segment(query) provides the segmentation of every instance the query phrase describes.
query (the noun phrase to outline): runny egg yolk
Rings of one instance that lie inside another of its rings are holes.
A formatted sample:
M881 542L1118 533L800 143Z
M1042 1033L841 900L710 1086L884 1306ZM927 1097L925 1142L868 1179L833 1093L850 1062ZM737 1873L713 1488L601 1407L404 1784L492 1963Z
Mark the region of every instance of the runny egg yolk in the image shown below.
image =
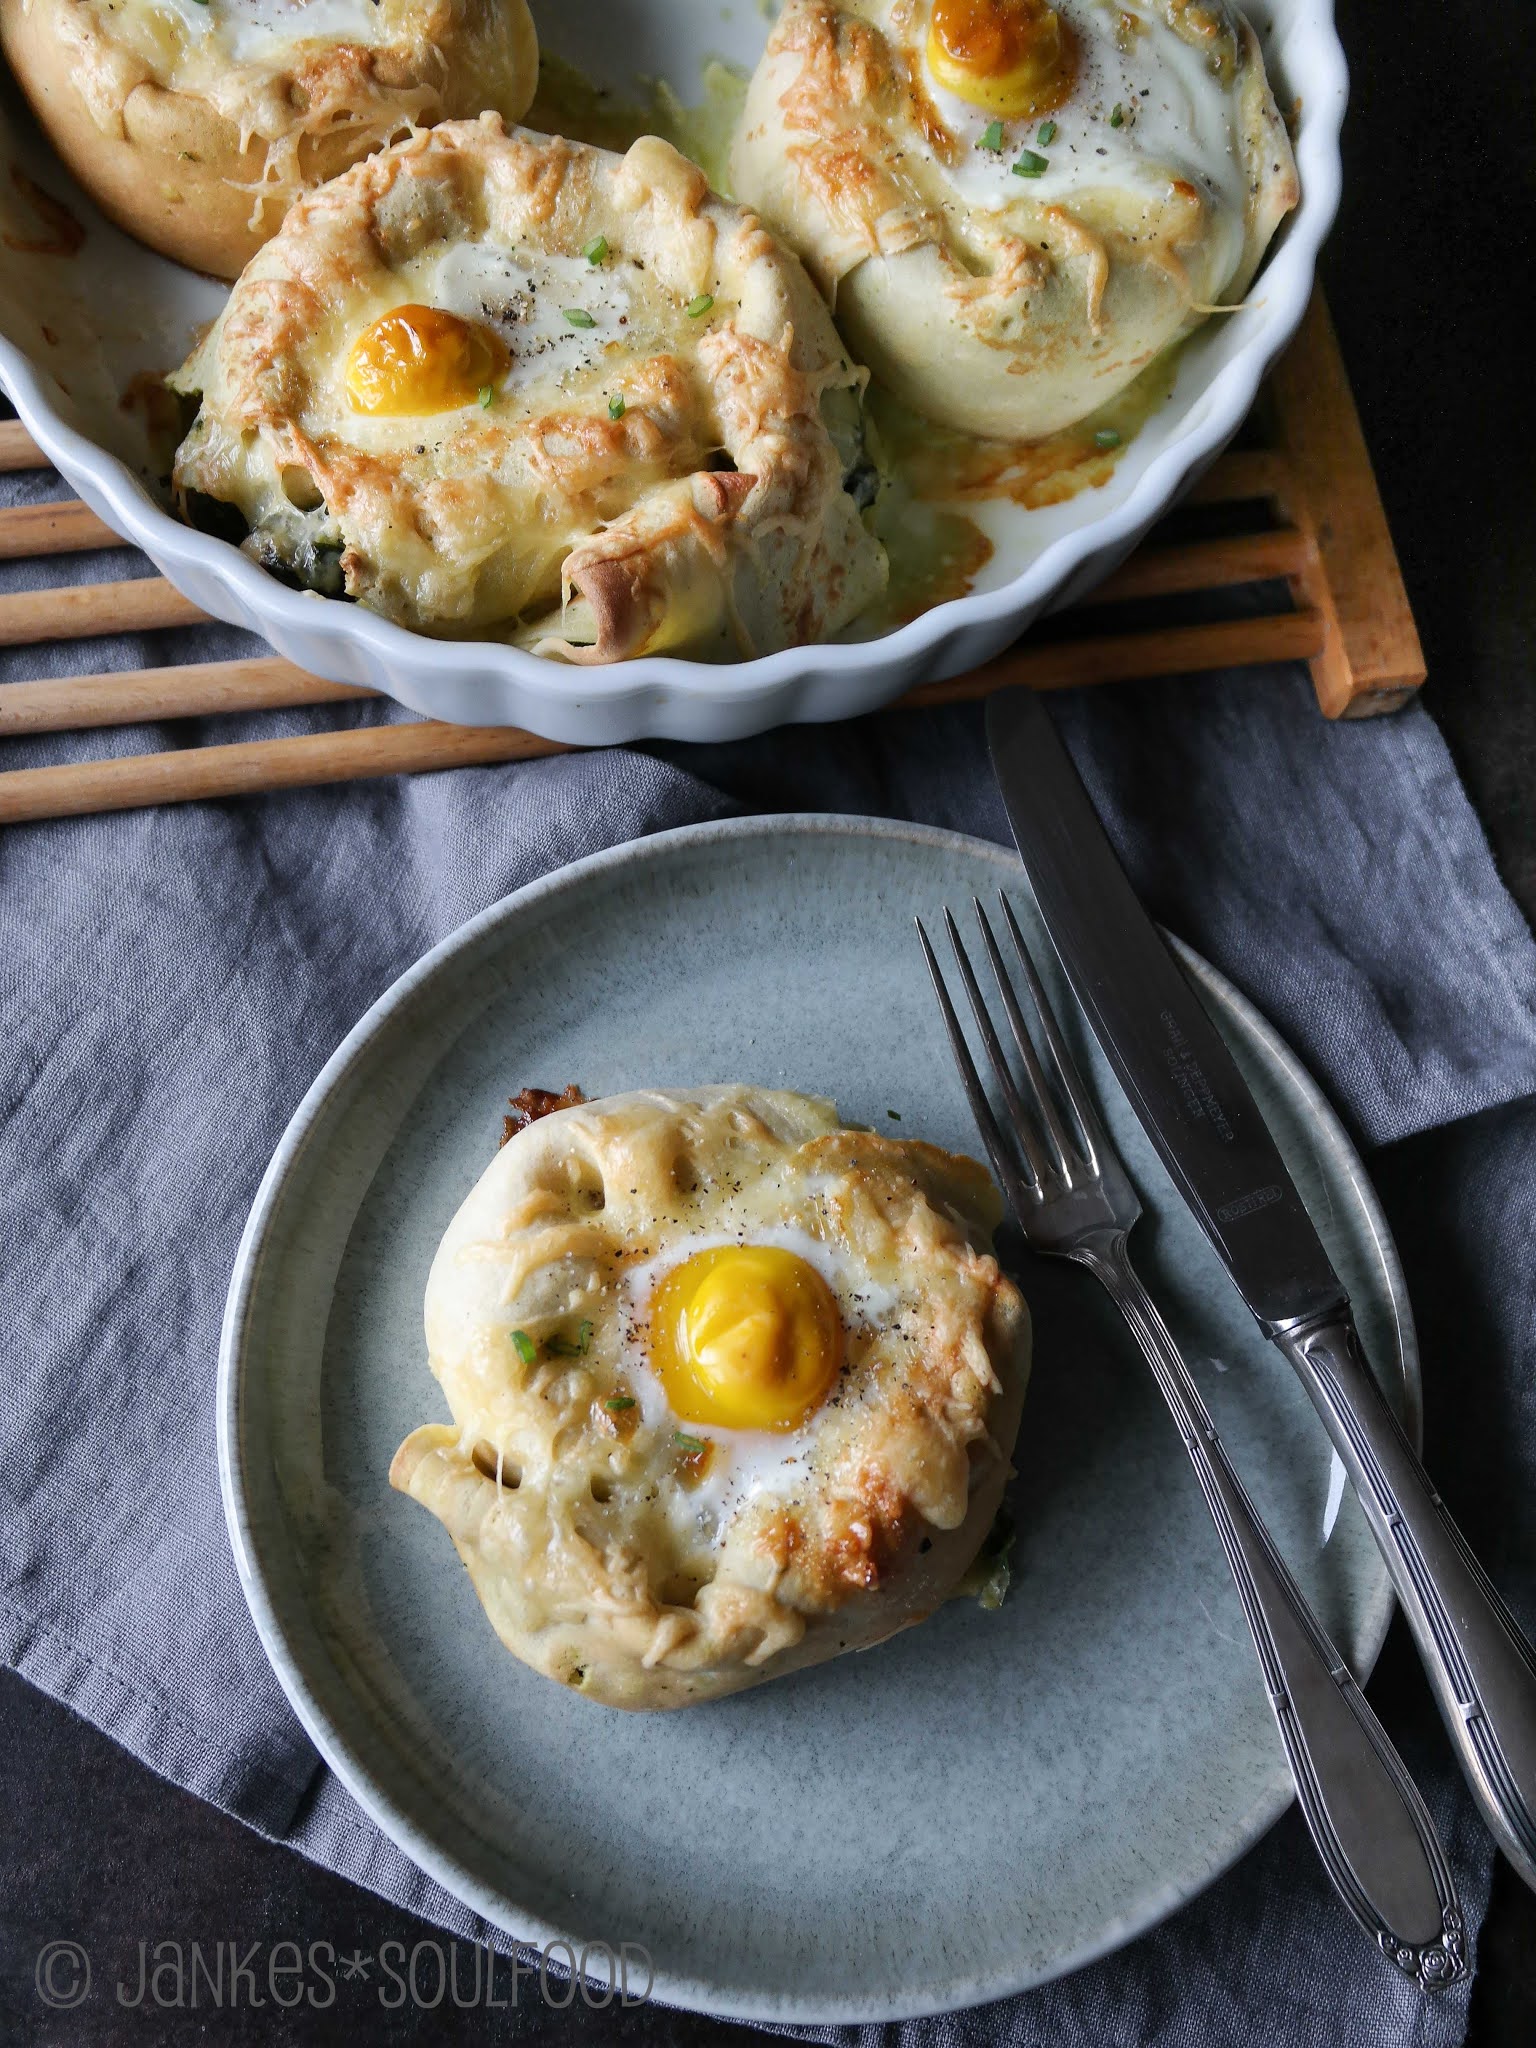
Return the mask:
M1007 119L1035 118L1060 107L1072 89L1075 65L1072 35L1056 10L1041 0L934 0L927 44L927 62L935 80L964 101Z
M474 402L507 371L510 359L506 347L492 330L437 308L408 303L383 314L359 335L348 356L344 380L352 404L359 412L381 416L425 415L456 409Z
M716 1427L787 1431L801 1424L830 1391L842 1365L843 1329L835 1298L822 1276L805 1259L780 1247L727 1245L698 1252L670 1271L658 1287L651 1314L650 1357L674 1413L684 1421Z

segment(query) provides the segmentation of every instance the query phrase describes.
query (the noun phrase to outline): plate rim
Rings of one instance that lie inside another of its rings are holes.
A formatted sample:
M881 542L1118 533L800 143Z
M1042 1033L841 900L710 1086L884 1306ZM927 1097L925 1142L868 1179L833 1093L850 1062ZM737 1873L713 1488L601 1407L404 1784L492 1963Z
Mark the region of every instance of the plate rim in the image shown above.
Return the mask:
M880 707L917 680L956 672L996 653L1071 586L1111 569L1231 438L1253 405L1261 380L1301 324L1314 289L1319 253L1336 216L1342 189L1342 126L1348 98L1348 71L1330 0L1288 0L1286 28L1306 54L1307 84L1293 86L1303 108L1295 140L1304 196L1258 274L1261 298L1274 301L1275 315L1191 396L1178 432L1152 457L1118 506L1049 542L1008 583L937 604L889 634L865 641L815 643L720 666L661 655L574 671L498 641L450 641L413 632L358 605L342 605L285 588L233 546L187 527L160 507L125 463L72 424L49 394L49 374L0 333L0 378L29 434L90 507L203 609L268 639L288 660L330 679L371 686L425 715L459 722L516 724L557 742L615 743L645 738L733 740L787 721L840 719Z
M571 1931L517 1906L416 1825L367 1766L356 1760L313 1691L264 1580L248 1495L240 1409L243 1351L264 1266L266 1231L335 1091L399 1011L453 958L503 923L515 922L530 906L682 845L727 844L748 837L883 838L993 861L1028 881L1016 851L996 841L910 821L831 812L789 812L700 821L628 840L568 863L500 898L430 948L371 1003L325 1062L290 1119L262 1176L236 1254L220 1334L216 1389L217 1462L226 1526L244 1598L269 1663L311 1743L361 1809L427 1878L510 1939L542 1949L571 1942ZM1109 1920L1087 1941L1053 1959L1049 1967L946 1983L929 1996L805 2003L792 1994L731 1993L687 1975L657 1969L650 1995L658 2003L755 2024L873 2024L921 2018L1016 1995L1113 1953L1195 1898L1249 1852L1294 1800L1284 1787L1260 1797L1191 1884L1187 1875L1138 1898L1135 1909ZM1229 1005L1293 1088L1315 1141L1350 1182L1371 1233L1397 1333L1406 1426L1417 1447L1422 1443L1422 1372L1405 1275L1381 1204L1343 1124L1312 1075L1260 1011L1193 948L1169 934L1181 961L1203 990ZM1396 1605L1385 1573L1374 1602L1361 1619L1365 1651L1355 1664L1362 1686L1376 1663Z

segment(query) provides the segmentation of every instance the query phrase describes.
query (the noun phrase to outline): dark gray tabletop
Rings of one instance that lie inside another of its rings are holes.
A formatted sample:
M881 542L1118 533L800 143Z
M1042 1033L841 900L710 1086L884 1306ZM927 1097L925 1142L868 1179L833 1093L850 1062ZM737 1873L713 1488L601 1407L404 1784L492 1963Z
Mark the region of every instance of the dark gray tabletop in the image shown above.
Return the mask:
M1536 9L1446 7L1443 0L1336 0L1355 85L1346 136L1346 206L1324 262L1325 279L1428 654L1427 702L1446 733L1513 894L1536 920L1536 526L1527 323L1520 318L1536 201L1527 83L1536 72ZM44 1943L67 1933L136 1986L138 1942L262 1945L330 1941L339 1956L432 1938L435 1931L251 1833L145 1770L96 1732L10 1675L0 1673L0 1800L6 1849L0 1884L0 2036L11 2042L109 2044L125 2038L332 2041L337 2012L243 2007L236 2011L134 2014L97 1998L79 2012L48 2014L32 1996L33 1961ZM1433 1255L1444 1203L1455 1200L1457 1161L1492 1119L1534 1114L1523 1104L1377 1152L1369 1163L1411 1273L1426 1358L1461 1335L1466 1312ZM1501 1867L1482 1946L1469 2040L1474 2048L1522 2048L1536 2037L1536 1901ZM524 1987L522 2040L692 2044L720 2038L719 2023L660 2011L553 2011ZM369 2038L394 2043L495 2038L508 2018L486 2008L422 2010L409 2002L373 2017ZM1400 1624L1371 1683L1372 1698L1390 1727L1395 1695L1422 1682ZM1437 1388L1430 1380L1425 1433L1433 1442Z

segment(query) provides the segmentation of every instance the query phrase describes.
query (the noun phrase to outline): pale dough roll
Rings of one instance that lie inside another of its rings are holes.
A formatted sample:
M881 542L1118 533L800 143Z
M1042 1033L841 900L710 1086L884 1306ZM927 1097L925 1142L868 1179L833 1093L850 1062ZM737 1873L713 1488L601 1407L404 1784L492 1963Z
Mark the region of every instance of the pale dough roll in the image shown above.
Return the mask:
M588 663L662 652L730 659L826 637L848 623L885 587L885 556L863 522L874 469L863 443L863 373L849 357L801 264L750 215L712 195L701 173L661 140L643 138L624 157L484 119L443 125L383 152L304 200L240 280L218 322L173 384L201 397L201 412L178 457L177 483L195 510L211 500L239 511L257 559L323 593L349 596L417 631L506 636L554 657ZM487 367L443 400L442 364L423 359L424 398L378 414L360 409L355 374L360 339L406 307L413 322L447 323L450 350L478 349Z
M294 199L415 126L494 109L513 121L527 109L537 85L538 50L526 0L160 0L0 0L0 37L6 56L61 157L106 214L150 246L193 267L232 279L278 227Z
M1057 0L1068 43L1070 91L1043 116L1008 119L943 87L929 69L930 0L788 0L753 79L733 151L733 188L799 251L827 294L849 343L880 379L917 410L956 428L1006 439L1036 439L1073 423L1108 401L1215 303L1240 300L1298 190L1292 154L1249 23L1223 0Z
M390 1478L448 1529L501 1641L532 1668L610 1707L665 1708L698 1703L871 1643L926 1617L951 1593L989 1532L1007 1479L1029 1366L1028 1311L988 1248L1002 1205L980 1166L927 1145L844 1128L826 1101L741 1086L625 1095L557 1111L510 1139L455 1217L434 1259L424 1307L429 1360L453 1419L415 1429L396 1454ZM658 1288L698 1248L767 1245L795 1250L824 1276L845 1332L841 1368L830 1390L796 1431L775 1434L679 1418L654 1370Z

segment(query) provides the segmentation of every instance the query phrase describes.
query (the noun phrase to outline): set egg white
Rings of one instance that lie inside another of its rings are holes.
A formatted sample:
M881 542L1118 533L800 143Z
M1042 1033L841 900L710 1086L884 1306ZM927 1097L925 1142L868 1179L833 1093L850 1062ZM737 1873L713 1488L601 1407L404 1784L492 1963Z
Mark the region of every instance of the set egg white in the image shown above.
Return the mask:
M212 35L221 37L228 52L238 61L260 61L299 41L326 39L371 46L383 40L382 10L374 0L150 0L153 10L170 19L191 38Z
M957 198L968 208L994 212L1024 199L1049 206L1105 186L1145 193L1150 202L1166 198L1170 176L1184 177L1210 202L1221 228L1219 275L1236 268L1243 242L1246 189L1242 154L1235 137L1233 94L1212 71L1207 55L1176 32L1157 8L1129 0L1053 0L1059 14L1075 34L1079 68L1070 94L1048 117L1003 121L939 84L916 49L909 54L944 125L959 145L956 160L944 166ZM877 18L895 43L904 40L897 21L909 12L901 0L888 0ZM1022 159L1031 175L1015 172Z
M532 251L517 255L486 242L453 244L423 271L419 287L425 301L462 319L492 328L506 345L513 360L500 388L513 391L523 381L575 381L584 377L621 346L627 351L632 304L621 270L611 259L594 264L585 257Z
M615 367L614 391L621 389L620 366L633 359L630 294L621 275L606 262L532 249L510 251L488 240L439 246L401 266L392 279L394 310L420 308L462 324L458 334L417 336L429 377L433 350L456 348L463 333L497 337L506 354L482 384L473 378L458 400L421 409L403 404L363 408L381 415L364 427L352 389L350 347L364 343L385 317L382 312L359 331L349 332L335 366L339 404L345 407L354 433L361 428L386 446L403 435L414 440L425 417L506 400L539 404L553 390L588 388L606 364ZM407 358L402 373L409 379L418 366Z
M767 1492L789 1500L810 1474L816 1443L824 1421L825 1401L792 1431L745 1429L678 1419L649 1357L651 1311L658 1290L671 1272L700 1252L732 1246L771 1247L793 1253L817 1271L835 1298L846 1332L888 1325L898 1318L903 1299L900 1289L874 1279L835 1245L792 1227L776 1226L695 1234L630 1270L620 1284L618 1374L637 1402L644 1426L660 1435L677 1434L708 1441L712 1451L702 1477L678 1494L678 1511L721 1529L746 1502Z

